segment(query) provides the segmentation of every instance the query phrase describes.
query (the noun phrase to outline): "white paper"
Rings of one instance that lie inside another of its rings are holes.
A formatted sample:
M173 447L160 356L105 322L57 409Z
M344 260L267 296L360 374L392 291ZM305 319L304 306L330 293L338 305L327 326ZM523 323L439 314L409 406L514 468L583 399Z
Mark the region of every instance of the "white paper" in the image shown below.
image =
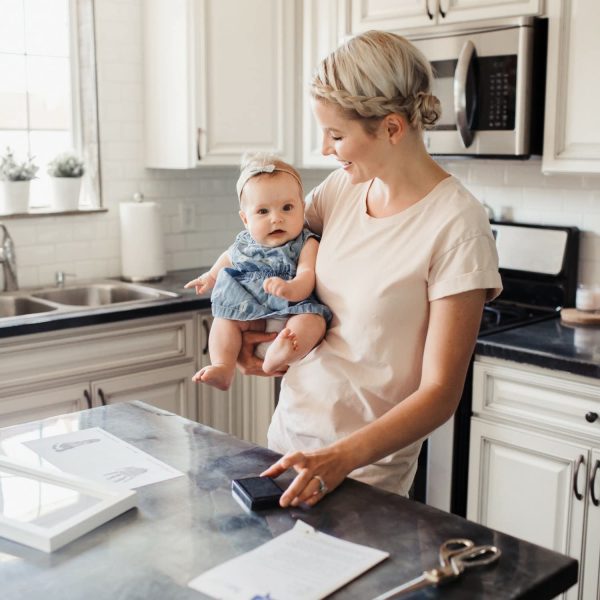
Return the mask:
M62 471L104 484L108 484L121 489L133 489L161 481L179 477L182 473L102 429L97 427L75 431L65 434L24 442L24 444L46 461Z
M292 529L255 549L220 565L204 573L190 582L189 587L220 600L320 600L388 557L389 553L342 540L317 531L309 525L299 520Z

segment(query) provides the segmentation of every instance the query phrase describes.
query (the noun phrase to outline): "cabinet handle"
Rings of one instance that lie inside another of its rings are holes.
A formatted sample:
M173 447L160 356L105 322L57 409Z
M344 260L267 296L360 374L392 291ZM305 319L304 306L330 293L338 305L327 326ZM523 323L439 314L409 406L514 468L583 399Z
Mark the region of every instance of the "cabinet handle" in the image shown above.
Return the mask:
M197 128L197 137L196 142L197 142L196 146L197 154L197 159L199 162L202 158L201 153L201 136L203 132L203 128Z
M584 456L581 454L577 460L573 481L573 491L575 496L577 500L582 500L583 496L578 490L578 476L579 470L582 464L584 464Z
M442 4L443 0L439 0L439 8L438 6L439 13L442 18L445 18L447 15L448 9L447 7L445 11L442 7Z
M592 472L590 479L590 494L592 503L596 506L600 506L600 499L595 496L595 488L596 476L600 468L600 460L596 460Z
M594 412L588 412L587 414L586 412L585 418L587 422L591 423L595 422L598 418L598 413Z
M92 407L92 401L91 396L88 390L87 389L83 391L83 394L89 409L93 408Z
M202 318L202 324L205 334L205 338L206 340L204 348L202 350L202 354L205 355L208 353L208 342L210 330L208 323L208 321L205 317L203 320Z
M429 5L429 0L425 0L425 6L427 15L430 20L433 20L434 16L433 12L430 10Z
M103 406L106 406L107 403L106 402L105 396L103 390L100 388L99 388L97 393Z

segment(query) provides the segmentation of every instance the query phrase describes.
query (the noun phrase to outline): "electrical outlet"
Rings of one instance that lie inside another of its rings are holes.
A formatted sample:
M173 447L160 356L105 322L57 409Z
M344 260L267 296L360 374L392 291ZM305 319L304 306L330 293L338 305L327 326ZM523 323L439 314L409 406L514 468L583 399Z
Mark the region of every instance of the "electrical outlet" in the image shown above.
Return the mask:
M179 211L180 227L181 231L193 231L195 228L195 208L193 203L189 202L179 202Z

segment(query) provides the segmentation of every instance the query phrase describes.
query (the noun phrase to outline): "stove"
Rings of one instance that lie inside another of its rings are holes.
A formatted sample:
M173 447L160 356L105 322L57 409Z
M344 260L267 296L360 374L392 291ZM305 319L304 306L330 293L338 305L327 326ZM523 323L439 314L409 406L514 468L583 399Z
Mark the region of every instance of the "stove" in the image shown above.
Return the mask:
M491 226L496 240L503 290L498 298L485 305L480 326L479 337L549 319L557 318L562 307L574 306L577 283L579 229L572 227L560 227L518 223L491 222ZM471 409L472 367L471 362L460 403L454 417L433 433L422 448L412 498L462 516L466 516L468 463Z

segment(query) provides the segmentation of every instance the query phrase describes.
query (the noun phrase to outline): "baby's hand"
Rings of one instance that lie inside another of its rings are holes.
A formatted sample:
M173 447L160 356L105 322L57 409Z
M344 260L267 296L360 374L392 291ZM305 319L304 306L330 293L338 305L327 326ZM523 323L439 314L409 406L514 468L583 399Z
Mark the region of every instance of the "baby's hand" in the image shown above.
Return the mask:
M287 299L287 295L289 294L289 282L278 277L269 277L264 281L263 286L264 291L272 295Z
M213 288L215 283L213 276L208 272L195 279L190 281L184 285L184 288L191 288L195 286L196 294L200 295Z

